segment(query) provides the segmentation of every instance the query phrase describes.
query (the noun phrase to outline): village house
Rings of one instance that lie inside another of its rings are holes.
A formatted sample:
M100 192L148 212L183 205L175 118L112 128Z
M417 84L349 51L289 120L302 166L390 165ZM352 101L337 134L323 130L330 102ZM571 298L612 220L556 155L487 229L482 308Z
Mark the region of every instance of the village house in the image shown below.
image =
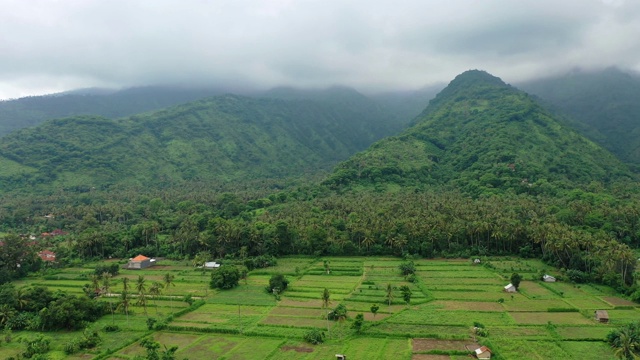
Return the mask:
M594 310L595 318L596 320L602 323L608 323L609 321L609 316L607 311L605 310L596 310L595 312Z
M38 252L38 254L37 254L43 261L50 262L55 262L56 258L56 254L53 252L49 250L45 250Z
M517 291L516 287L512 284L510 283L504 287L504 291L508 293L516 293Z
M204 264L204 268L207 269L213 269L218 268L222 265L216 262L205 262Z
M131 269L143 269L154 265L155 263L155 259L151 259L141 254L129 260L128 265L127 263L126 268Z
M543 277L543 281L546 282L556 282L556 278L550 275L546 274Z

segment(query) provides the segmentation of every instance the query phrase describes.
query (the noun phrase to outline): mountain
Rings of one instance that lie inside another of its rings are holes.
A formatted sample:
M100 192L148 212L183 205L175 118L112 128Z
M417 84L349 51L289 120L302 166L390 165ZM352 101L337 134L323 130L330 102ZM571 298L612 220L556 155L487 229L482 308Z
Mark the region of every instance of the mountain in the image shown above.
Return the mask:
M475 195L500 192L507 190L528 193L549 192L583 186L593 181L604 182L631 175L628 169L608 151L564 125L528 94L506 84L500 79L482 71L472 70L459 75L433 99L411 127L399 135L384 139L339 165L325 183L335 187L358 184L363 185L371 184L392 186L403 185L447 185Z
M0 101L0 137L19 129L34 126L47 120L82 115L96 115L109 118L117 118L160 109L171 106L225 93L224 89L210 88L190 88L149 86L124 89L119 91L104 89L83 89L62 93L43 96L34 96L11 100Z
M640 76L622 71L616 68L610 68L605 70L592 72L576 71L562 76L538 80L525 83L518 85L524 90L539 97L571 117L580 125L577 129L586 136L599 143L611 151L624 161L640 166L640 97Z
M292 176L324 170L390 133L392 127L384 114L373 109L359 109L348 100L342 105L303 100L258 99L232 95L224 95L180 105L153 113L135 115L125 119L113 120L96 116L84 116L48 121L36 127L18 131L0 139L0 185L2 189L25 189L29 185L44 190L55 188L72 189L87 189L93 187L107 187L117 184L131 184L152 187L181 184L186 181L236 181L249 179Z

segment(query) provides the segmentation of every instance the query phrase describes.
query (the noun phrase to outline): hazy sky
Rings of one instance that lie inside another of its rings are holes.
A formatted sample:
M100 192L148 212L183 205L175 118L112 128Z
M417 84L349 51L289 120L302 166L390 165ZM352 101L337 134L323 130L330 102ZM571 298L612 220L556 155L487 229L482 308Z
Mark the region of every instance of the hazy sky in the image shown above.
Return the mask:
M268 87L277 85L312 86L316 87L339 84L352 86L362 91L386 89L412 89L436 82L446 82L466 69L483 69L510 82L582 68L587 69L611 66L640 70L640 0L431 0L394 1L306 0L174 0L170 1L154 0L0 0L0 99L54 92L84 87L112 87L175 83L243 87L247 86Z

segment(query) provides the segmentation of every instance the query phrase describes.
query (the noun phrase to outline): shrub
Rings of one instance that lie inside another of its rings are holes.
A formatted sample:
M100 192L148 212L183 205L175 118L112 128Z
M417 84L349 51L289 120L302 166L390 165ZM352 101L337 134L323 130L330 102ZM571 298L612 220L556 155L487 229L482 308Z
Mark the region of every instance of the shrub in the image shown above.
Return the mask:
M120 330L118 326L116 325L106 325L103 329L104 332L116 332Z
M269 293L274 293L278 294L281 293L286 290L287 287L289 282L284 275L280 274L275 274L270 278L269 283L265 290ZM276 291L273 290L275 289Z
M413 261L406 261L408 262L404 262L399 265L399 268L403 276L407 276L410 275L415 274L416 269L414 264Z
M335 309L328 313L328 319L331 320L343 320L347 318L347 309L345 305L343 304L338 304Z
M240 277L240 273L238 269L234 266L222 266L216 270L212 273L211 277L210 288L226 289L230 289L238 285Z
M325 336L324 332L318 329L312 329L310 330L304 334L303 338L305 341L314 345L320 344L324 342Z

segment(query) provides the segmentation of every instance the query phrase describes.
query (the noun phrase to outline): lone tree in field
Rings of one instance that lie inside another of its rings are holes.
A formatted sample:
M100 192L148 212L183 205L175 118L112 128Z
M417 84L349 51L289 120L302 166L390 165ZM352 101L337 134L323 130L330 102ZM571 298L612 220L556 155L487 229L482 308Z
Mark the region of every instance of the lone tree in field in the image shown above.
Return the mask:
M146 287L146 281L144 277L145 276L140 275L139 276L136 283L136 290L138 294L138 300L136 304L138 305L142 305L144 309L145 316L149 317L148 316L147 309Z
M240 273L238 269L234 266L222 266L216 270L212 273L211 278L210 287L224 290L233 288L237 286L239 282L240 277Z
M391 284L390 283L387 285L386 294L386 298L388 302L389 307L390 306L392 302L394 297L393 292L393 288Z
M353 329L355 329L358 334L360 333L364 324L364 317L362 313L358 314L357 314L351 327Z
M404 285L400 288L403 298L407 305L410 305L410 299L411 301L412 292L408 285Z
M329 289L325 288L321 296L322 302L322 306L325 310L325 316L327 323L327 329L328 333L330 331L328 313L328 309L330 302L330 294Z
M149 294L152 295L153 299L155 303L156 310L156 314L158 313L157 298L160 295L162 287L162 284L156 281L154 281L149 289Z
M174 279L175 277L173 274L167 273L163 276L164 288L167 289L172 285L175 287ZM170 302L171 308L172 311L172 301L173 303L172 297Z
M379 305L375 304L373 304L370 309L372 314L373 314L374 320L379 309Z
M521 275L517 273L513 273L510 278L511 284L518 290L522 277Z
M271 293L272 293L277 296L279 294L286 290L287 287L289 282L284 275L280 274L274 274L276 275L272 275L269 281L269 284L266 290Z

